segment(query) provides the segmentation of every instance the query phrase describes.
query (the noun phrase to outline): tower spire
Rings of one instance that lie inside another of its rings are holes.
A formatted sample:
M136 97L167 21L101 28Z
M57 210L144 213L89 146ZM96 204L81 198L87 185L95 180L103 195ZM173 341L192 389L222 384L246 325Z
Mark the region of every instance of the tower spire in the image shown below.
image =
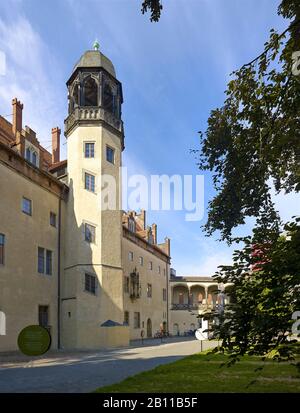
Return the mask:
M93 44L93 48L96 52L97 51L100 49L100 45L97 39L96 39Z

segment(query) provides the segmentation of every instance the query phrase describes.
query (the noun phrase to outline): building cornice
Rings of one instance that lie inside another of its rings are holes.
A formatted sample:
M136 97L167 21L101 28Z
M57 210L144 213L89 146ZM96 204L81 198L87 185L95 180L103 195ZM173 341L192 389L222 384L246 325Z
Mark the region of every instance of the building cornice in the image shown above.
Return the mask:
M154 244L152 244L147 241L143 238L137 234L131 231L123 225L123 237L129 240L145 250L155 255L162 260L170 264L171 257L168 255L157 246Z
M25 159L18 153L6 145L0 142L0 163L13 170L17 173L23 176L48 191L61 198L65 200L68 192L68 187L49 173L41 169L36 167L30 163Z

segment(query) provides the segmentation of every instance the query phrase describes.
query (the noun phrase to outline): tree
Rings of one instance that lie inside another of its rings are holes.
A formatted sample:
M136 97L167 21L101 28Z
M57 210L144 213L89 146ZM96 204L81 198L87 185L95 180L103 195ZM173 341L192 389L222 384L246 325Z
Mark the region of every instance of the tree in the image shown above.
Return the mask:
M272 181L277 192L283 190L287 192L300 192L300 72L299 68L300 42L300 4L298 0L282 0L277 13L292 21L284 32L279 34L272 30L263 52L257 57L234 72L226 92L227 96L223 106L212 111L208 121L208 127L205 133L200 133L199 168L213 172L213 181L217 194L209 203L209 212L205 230L208 236L219 229L221 238L229 243L243 240L246 246L240 251L235 251L232 266L222 266L215 276L219 282L231 284L230 296L232 301L223 314L212 314L220 320L213 328L222 341L221 351L230 350L234 361L243 354L272 355L279 359L292 359L299 351L299 345L289 339L294 321L291 316L300 308L300 218L284 225L285 236L282 236L280 217L276 211L270 195L270 181ZM250 216L257 218L252 237L234 238L232 234L233 229L244 222Z
M150 20L152 22L158 22L161 16L161 12L163 7L162 4L161 0L144 0L142 4L142 13L144 14L149 11L150 11L151 15Z
M219 229L222 239L232 243L232 230L239 225L244 223L247 216L258 217L269 210L274 219L280 220L276 215L270 194L270 181L272 179L277 192L283 190L287 193L300 190L300 72L295 60L300 49L300 4L298 0L283 0L278 9L279 15L294 20L283 33L278 34L272 28L269 41L265 45L265 49L259 56L232 73L233 78L229 83L226 92L227 97L222 107L212 110L208 122L208 127L205 133L200 132L201 146L198 165L201 170L210 170L213 174L213 183L218 194L209 202L208 220L204 228L208 235Z
M256 244L260 234L260 230L245 241L246 245L243 250L234 252L233 265L229 266L221 266L216 276L218 281L231 285L228 292L232 302L226 306L223 314L219 315L219 323L211 328L223 342L218 350L224 351L229 350L232 354L232 361L245 354L268 355L281 360L293 360L295 355L300 353L300 349L296 341L290 338L294 322L292 316L300 307L300 218L284 225L285 235L278 236L277 231L270 231L268 242L263 244ZM218 314L212 314L213 318ZM255 250L260 252L254 254ZM300 362L298 366L300 370Z

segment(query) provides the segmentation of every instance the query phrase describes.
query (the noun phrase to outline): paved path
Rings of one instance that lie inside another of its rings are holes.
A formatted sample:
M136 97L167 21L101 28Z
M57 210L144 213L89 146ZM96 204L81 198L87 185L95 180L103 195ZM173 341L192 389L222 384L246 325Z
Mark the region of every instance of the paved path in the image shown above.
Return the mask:
M173 339L165 339L162 344L159 339L146 341L142 346L140 342L132 343L131 347L93 352L56 352L50 353L45 357L33 361L23 356L0 355L0 392L48 392L73 392L77 393L90 392L98 387L118 382L137 373L154 368L158 365L172 362L186 356L200 351L200 342L192 338L177 338ZM217 342L205 342L203 349L216 346Z

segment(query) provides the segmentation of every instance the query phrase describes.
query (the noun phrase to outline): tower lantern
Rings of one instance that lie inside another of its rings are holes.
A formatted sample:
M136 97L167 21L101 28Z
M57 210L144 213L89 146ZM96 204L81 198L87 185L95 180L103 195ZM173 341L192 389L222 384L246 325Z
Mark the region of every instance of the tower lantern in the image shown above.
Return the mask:
M114 67L111 61L99 51L99 43L96 39L93 46L94 50L89 50L84 53L74 67L71 76L67 82L69 103L68 108L68 116L65 121L65 134L67 138L76 127L80 125L103 125L119 136L122 143L122 148L124 148L124 140L123 123L121 119L121 106L123 102L122 87L121 83L116 79L116 75Z

